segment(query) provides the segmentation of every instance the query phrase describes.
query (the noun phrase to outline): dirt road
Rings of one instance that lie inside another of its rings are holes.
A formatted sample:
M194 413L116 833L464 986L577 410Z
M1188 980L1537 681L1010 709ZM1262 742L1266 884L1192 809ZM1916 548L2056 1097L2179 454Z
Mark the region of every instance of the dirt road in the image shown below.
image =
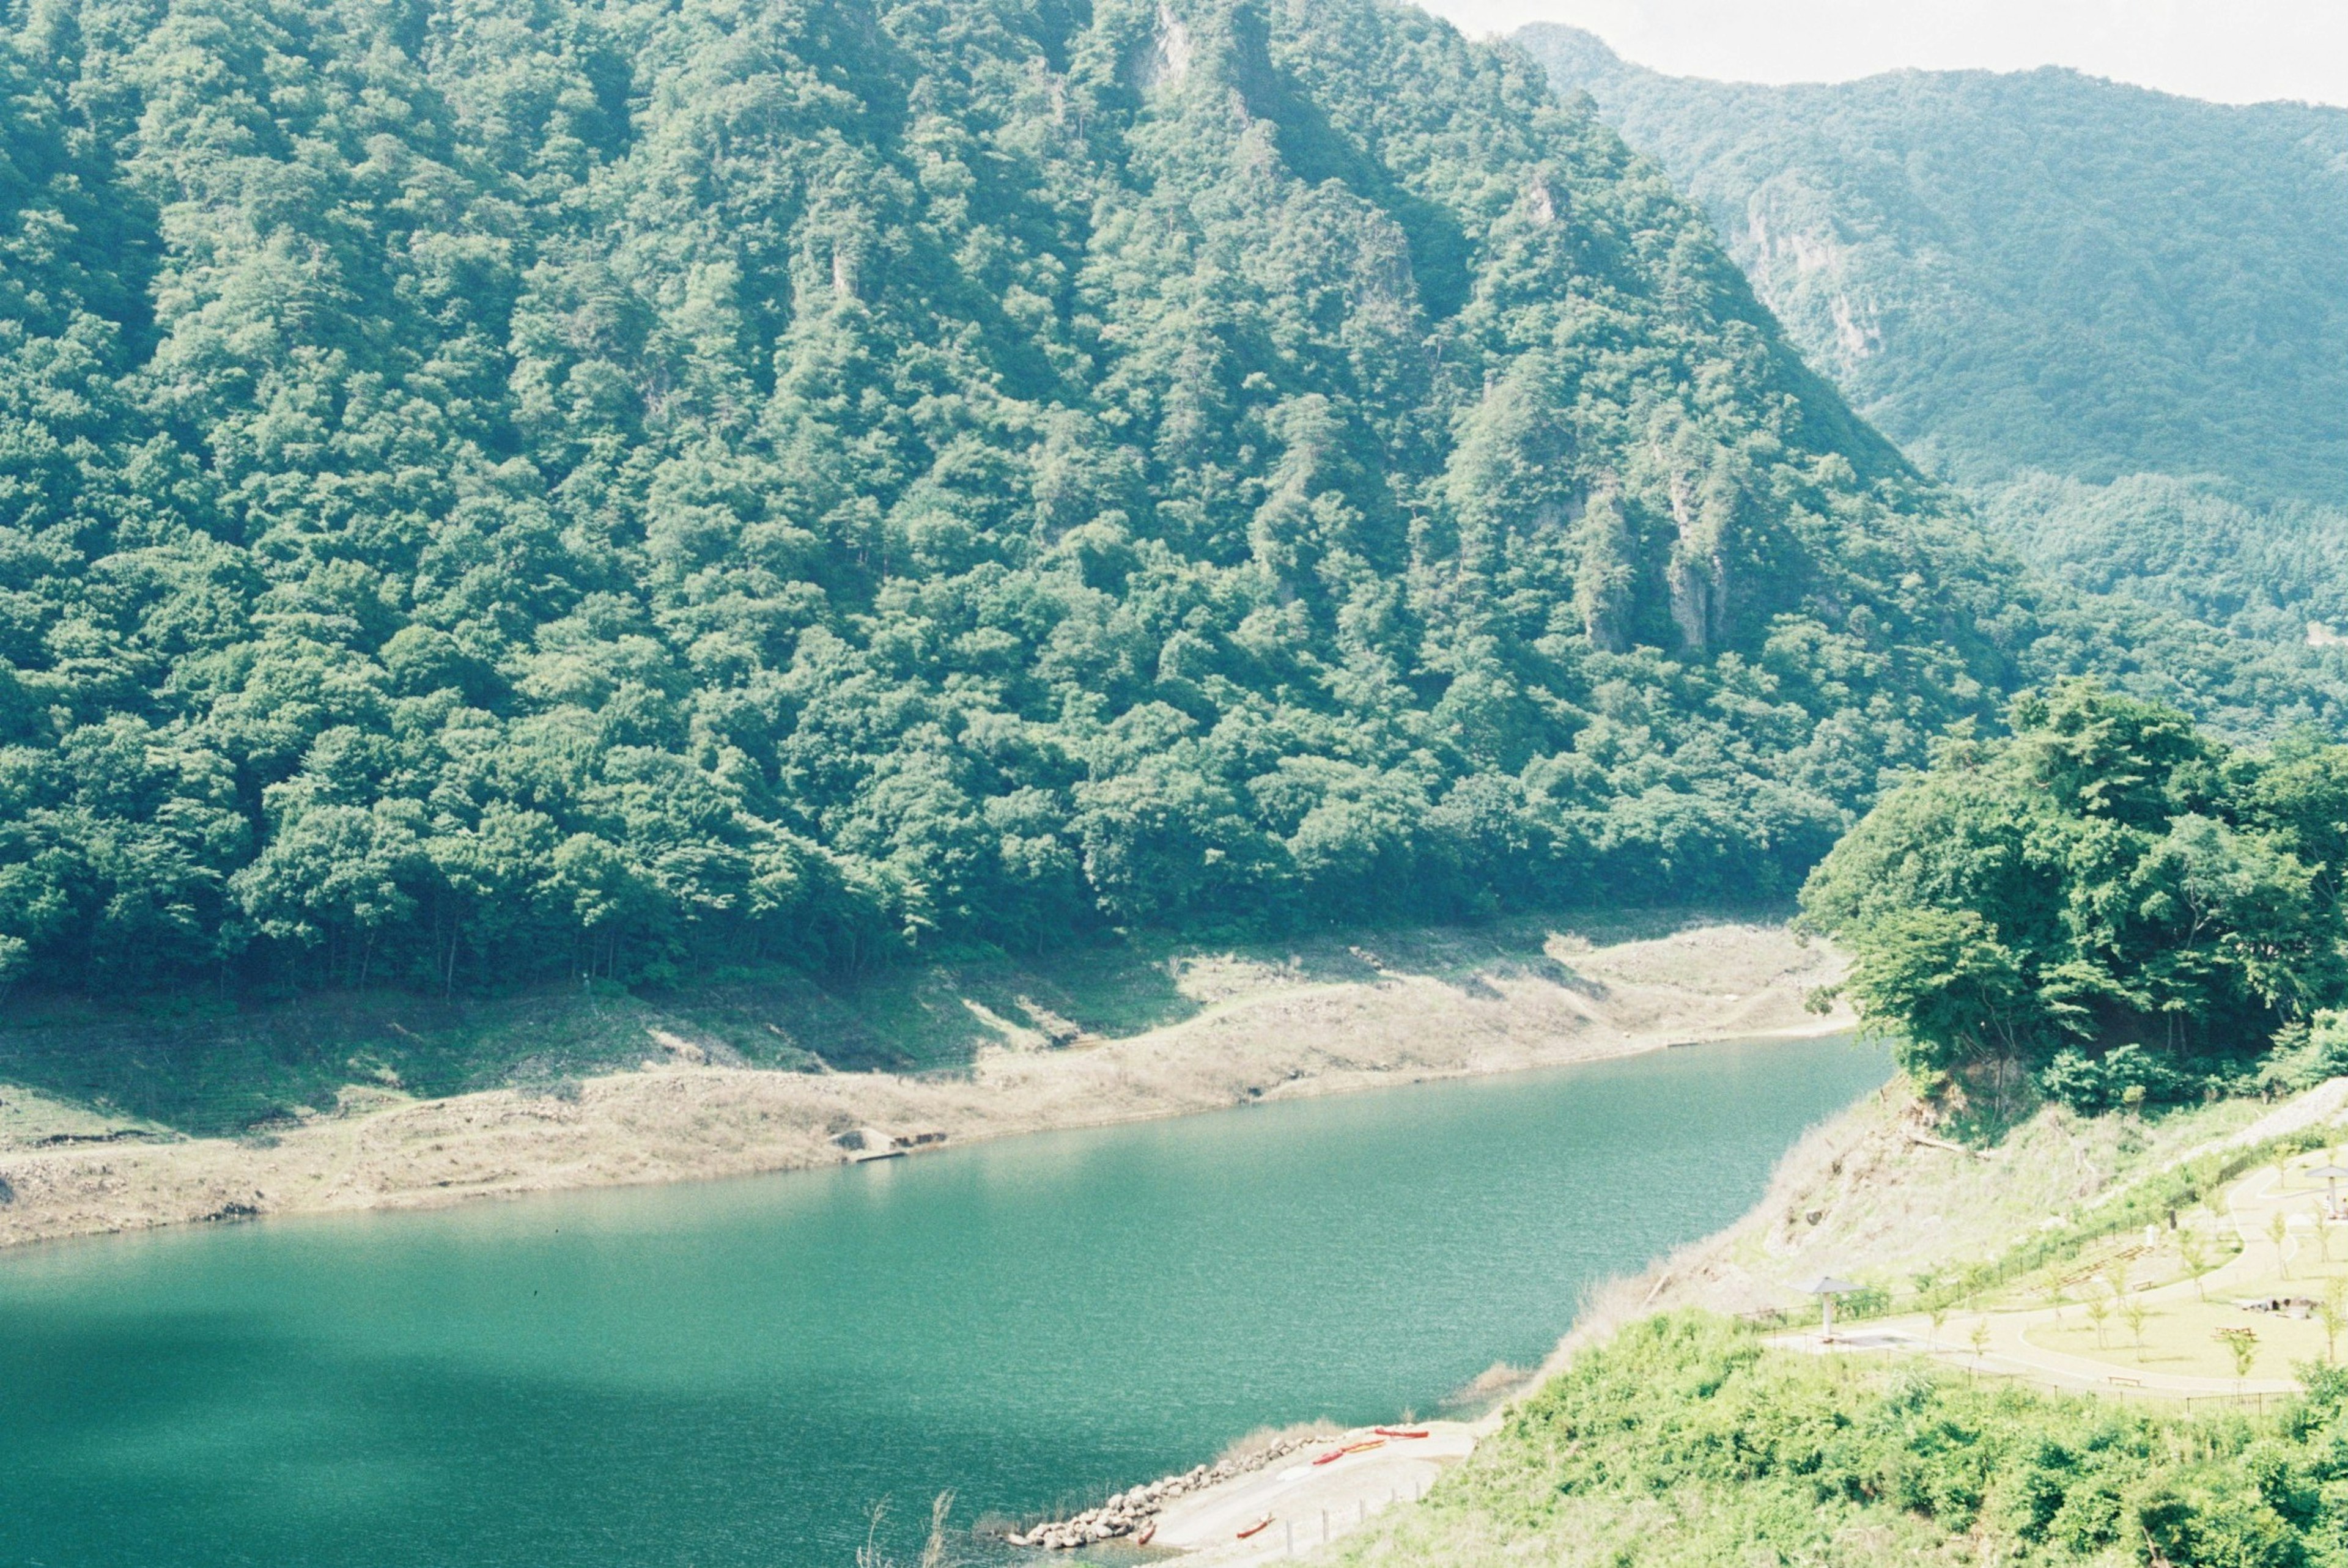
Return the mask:
M1288 1463L1234 1479L1181 1501L1161 1517L1151 1545L1185 1551L1195 1563L1226 1568L1298 1558L1369 1522L1384 1510L1421 1497L1445 1468L1467 1457L1483 1429L1456 1422L1432 1422L1397 1430L1426 1431L1426 1438L1383 1437L1374 1429L1356 1429Z

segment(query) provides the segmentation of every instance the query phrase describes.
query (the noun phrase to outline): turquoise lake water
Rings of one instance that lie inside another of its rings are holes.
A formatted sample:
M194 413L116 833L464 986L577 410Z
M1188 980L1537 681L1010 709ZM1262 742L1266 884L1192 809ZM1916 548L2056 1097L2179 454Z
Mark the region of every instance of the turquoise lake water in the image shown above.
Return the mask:
M934 1491L955 1488L957 1522L1070 1503L1205 1459L1249 1428L1324 1415L1350 1423L1426 1412L1495 1360L1536 1363L1570 1325L1585 1288L1735 1219L1799 1132L1890 1075L1881 1051L1834 1040L1684 1049L1607 1063L1275 1104L1169 1122L1039 1136L856 1167L716 1184L561 1194L426 1214L310 1217L28 1248L0 1257L0 1563L55 1568L846 1568L876 1499L891 1500L892 1546L909 1555Z

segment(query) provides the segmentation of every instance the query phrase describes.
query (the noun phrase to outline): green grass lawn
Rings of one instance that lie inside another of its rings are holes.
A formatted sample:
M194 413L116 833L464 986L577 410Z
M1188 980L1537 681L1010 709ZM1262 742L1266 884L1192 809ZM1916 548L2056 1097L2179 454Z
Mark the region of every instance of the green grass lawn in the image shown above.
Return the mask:
M2031 1345L2109 1363L2117 1370L2138 1369L2223 1379L2239 1374L2219 1330L2250 1330L2256 1352L2240 1376L2288 1378L2301 1363L2328 1360L2348 1343L2348 1225L2325 1220L2326 1185L2303 1174L2331 1159L2331 1151L2314 1150L2286 1157L2280 1181L2274 1164L2262 1165L2225 1188L2207 1209L2185 1215L2178 1230L2156 1229L2147 1236L2127 1235L2036 1287L2041 1302L2053 1300L2049 1286L2059 1285L2065 1300L2057 1321L2033 1324L2024 1336ZM2285 1297L2322 1303L2329 1294L2339 1311L2329 1341L2321 1317L2245 1310L2240 1302ZM2202 1263L2217 1265L2194 1290L2186 1253L2197 1239ZM2285 1221L2280 1245L2271 1227L2278 1214ZM2127 1319L2130 1303L2142 1316L2138 1324Z

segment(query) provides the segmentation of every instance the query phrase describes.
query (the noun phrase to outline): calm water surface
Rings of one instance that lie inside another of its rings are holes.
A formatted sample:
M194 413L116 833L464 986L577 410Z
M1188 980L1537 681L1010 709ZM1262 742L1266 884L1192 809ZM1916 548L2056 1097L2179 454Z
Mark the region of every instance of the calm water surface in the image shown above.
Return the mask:
M893 1499L901 1548L934 1491L959 1489L958 1519L1080 1500L1202 1459L1250 1427L1324 1414L1350 1423L1426 1410L1496 1360L1536 1361L1569 1326L1584 1286L1725 1224L1755 1202L1775 1161L1802 1130L1887 1077L1883 1055L1841 1040L1690 1049L1591 1066L1301 1102L1137 1126L1047 1135L861 1167L711 1184L566 1194L431 1214L319 1217L31 1248L0 1260L0 1562L57 1568L791 1568L849 1563L873 1499Z

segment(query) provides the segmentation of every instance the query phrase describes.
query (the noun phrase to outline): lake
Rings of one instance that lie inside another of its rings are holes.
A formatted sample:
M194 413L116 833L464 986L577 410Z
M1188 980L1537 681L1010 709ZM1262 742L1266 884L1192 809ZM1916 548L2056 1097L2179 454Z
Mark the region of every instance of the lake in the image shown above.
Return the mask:
M1325 1415L1348 1424L1426 1413L1493 1362L1537 1363L1571 1323L1586 1288L1735 1220L1802 1131L1887 1079L1882 1051L1833 1039L1689 1048L1583 1066L1254 1106L1213 1115L1019 1139L860 1166L713 1184L566 1194L430 1213L313 1216L39 1246L0 1255L0 1563L57 1568L795 1568L850 1563L874 1501L891 1501L883 1539L910 1557L933 1492L955 1488L957 1522L1073 1503L1207 1459L1248 1429Z

